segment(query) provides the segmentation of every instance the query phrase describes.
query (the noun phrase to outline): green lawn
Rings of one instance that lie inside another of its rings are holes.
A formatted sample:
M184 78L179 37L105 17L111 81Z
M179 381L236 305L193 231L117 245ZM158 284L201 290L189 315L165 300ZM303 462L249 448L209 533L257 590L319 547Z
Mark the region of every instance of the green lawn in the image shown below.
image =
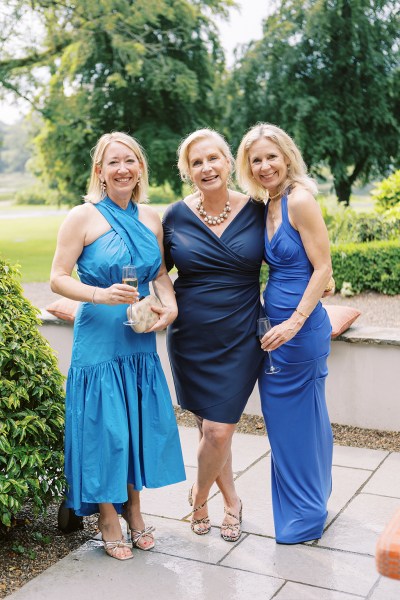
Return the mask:
M27 218L23 217L16 219L0 219L0 256L14 264L18 262L21 268L22 283L35 282L45 282L49 280L51 264L56 244L57 232L61 222L65 219L65 215L45 216L45 210L43 216Z

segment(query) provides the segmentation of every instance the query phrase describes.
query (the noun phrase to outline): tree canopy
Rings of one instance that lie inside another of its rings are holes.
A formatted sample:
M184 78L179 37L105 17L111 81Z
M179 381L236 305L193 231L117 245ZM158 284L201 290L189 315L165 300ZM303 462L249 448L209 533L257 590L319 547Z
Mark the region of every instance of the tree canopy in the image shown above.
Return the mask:
M40 165L51 186L59 188L65 198L77 203L86 186L90 165L89 151L103 132L122 130L135 136L151 158L151 181L159 184L168 181L177 190L180 186L175 167L177 146L183 135L200 126L214 124L217 116L212 90L224 68L224 57L212 18L213 14L224 15L233 0L82 0L78 3L72 0L36 0L28 1L15 1L8 21L16 27L16 19L24 11L33 9L43 31L42 42L27 46L20 57L4 56L0 64L0 80L7 89L15 89L27 98L27 89L36 91L29 99L42 114L44 125L36 141L41 155ZM49 75L45 83L40 83L39 67L46 67Z
M306 161L315 173L322 164L328 164L334 179L334 186L339 201L348 205L352 186L357 179L365 181L374 176L384 175L398 164L399 150L399 37L398 2L394 0L281 0L272 15L264 21L263 40L251 44L236 65L227 87L229 109L225 122L225 130L236 145L243 130L257 122L264 121L275 123L288 131L300 146Z

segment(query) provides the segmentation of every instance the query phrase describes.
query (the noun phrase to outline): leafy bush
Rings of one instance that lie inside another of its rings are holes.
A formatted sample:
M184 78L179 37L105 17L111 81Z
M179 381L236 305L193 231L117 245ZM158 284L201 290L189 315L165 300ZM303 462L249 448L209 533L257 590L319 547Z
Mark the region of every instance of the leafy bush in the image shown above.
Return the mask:
M333 272L337 290L341 290L345 282L354 294L370 290L389 295L400 294L400 242L370 242L372 243L347 244L333 245L331 249ZM260 285L263 290L268 277L268 270L264 265L261 270Z
M371 190L371 194L375 199L377 208L381 210L386 210L397 205L400 205L400 170L398 170L387 178L378 183L375 189Z
M370 290L389 295L400 294L400 242L387 242L355 243L337 245L331 247L333 271L336 283L336 289L340 290L345 282L350 283L352 291L357 294L366 290Z
M0 525L8 527L12 525L12 517L17 514L25 502L30 501L36 513L42 510L52 501L61 496L64 488L63 461L64 398L63 377L58 369L56 360L49 345L37 329L40 322L38 311L22 295L18 269L0 259L0 444Z
M400 210L393 209L384 213L372 212L364 212L360 213L348 208L339 206L332 213L321 203L321 209L328 231L330 239L332 244L351 243L349 242L360 243L374 241L397 240L400 228Z
M41 186L33 186L33 187L17 192L15 198L16 204L23 205L35 205L54 204L58 204L60 199L57 190L51 190L45 187Z
M176 201L177 199L175 192L172 189L168 183L162 186L149 186L149 202L152 204L168 204Z

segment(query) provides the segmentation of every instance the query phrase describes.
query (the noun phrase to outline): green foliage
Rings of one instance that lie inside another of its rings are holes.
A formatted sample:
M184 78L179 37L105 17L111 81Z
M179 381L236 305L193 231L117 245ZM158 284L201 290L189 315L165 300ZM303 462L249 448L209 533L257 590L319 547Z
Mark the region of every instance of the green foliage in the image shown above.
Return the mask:
M331 251L333 271L337 290L341 290L344 283L356 294L366 291L374 291L384 294L391 295L400 294L400 242L386 242L355 243L332 245ZM265 287L268 277L268 267L262 266L260 280L261 290Z
M169 184L166 184L162 186L151 186L149 189L149 202L152 204L168 204L177 201L177 196L176 194Z
M176 150L181 138L193 129L215 122L216 116L213 100L213 89L224 68L224 59L213 15L226 14L226 7L232 5L232 0L137 0L83 0L78 3L70 0L60 3L39 0L34 3L35 15L45 32L41 54L28 50L24 59L11 59L0 67L0 80L7 81L11 77L17 78L19 87L24 85L24 76L32 71L32 64L46 65L51 71L50 83L44 85L36 104L43 115L44 126L35 141L41 158L37 162L49 187L58 189L65 201L75 205L86 190L90 168L90 150L104 132L120 130L133 134L143 146L151 160L152 184L161 185L167 180L176 192L182 187L175 167ZM31 2L21 0L18 4L29 9Z
M382 181L378 183L371 193L375 199L377 208L381 210L386 210L396 206L400 207L400 170L397 171Z
M15 203L21 205L32 205L55 204L59 203L59 194L54 190L48 190L45 186L41 185L37 185L30 188L21 191L16 193L15 198Z
M323 202L320 202L323 217L327 226L330 240L332 244L339 244L352 242L357 243L373 241L397 240L399 236L400 224L400 211L393 211L392 213L362 212L357 212L351 209L340 206L331 211L327 209Z
M335 190L339 201L348 204L352 187L356 181L384 175L399 160L399 82L398 58L399 34L396 0L323 0L319 1L281 0L265 22L263 39L249 45L242 58L237 63L227 84L228 108L226 112L225 127L229 139L236 145L245 129L260 121L276 123L292 135L301 148L307 164L316 174L323 165L328 165L333 176Z
M352 243L335 245L331 247L332 264L337 290L341 289L344 282L349 282L354 293L359 293L370 290L389 295L400 294L400 242L373 242L356 244Z
M62 496L64 487L63 468L63 444L64 402L63 379L50 346L38 331L39 319L37 310L23 297L17 269L0 259L0 370L1 374L0 387L0 525L11 527L13 516L17 514L25 502L30 501L36 511L42 511L54 499Z

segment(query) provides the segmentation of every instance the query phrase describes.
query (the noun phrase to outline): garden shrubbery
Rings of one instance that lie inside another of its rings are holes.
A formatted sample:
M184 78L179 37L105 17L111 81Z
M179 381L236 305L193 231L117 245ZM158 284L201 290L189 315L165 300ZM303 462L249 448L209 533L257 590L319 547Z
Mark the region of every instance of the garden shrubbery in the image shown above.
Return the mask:
M0 258L0 474L0 526L12 526L12 519L26 502L31 502L35 511L42 511L52 500L62 496L64 487L63 464L64 401L63 378L58 369L57 362L49 345L37 329L40 322L38 311L23 296L18 270Z
M400 170L397 171L385 179L379 182L371 193L375 200L377 209L383 211L400 205Z

